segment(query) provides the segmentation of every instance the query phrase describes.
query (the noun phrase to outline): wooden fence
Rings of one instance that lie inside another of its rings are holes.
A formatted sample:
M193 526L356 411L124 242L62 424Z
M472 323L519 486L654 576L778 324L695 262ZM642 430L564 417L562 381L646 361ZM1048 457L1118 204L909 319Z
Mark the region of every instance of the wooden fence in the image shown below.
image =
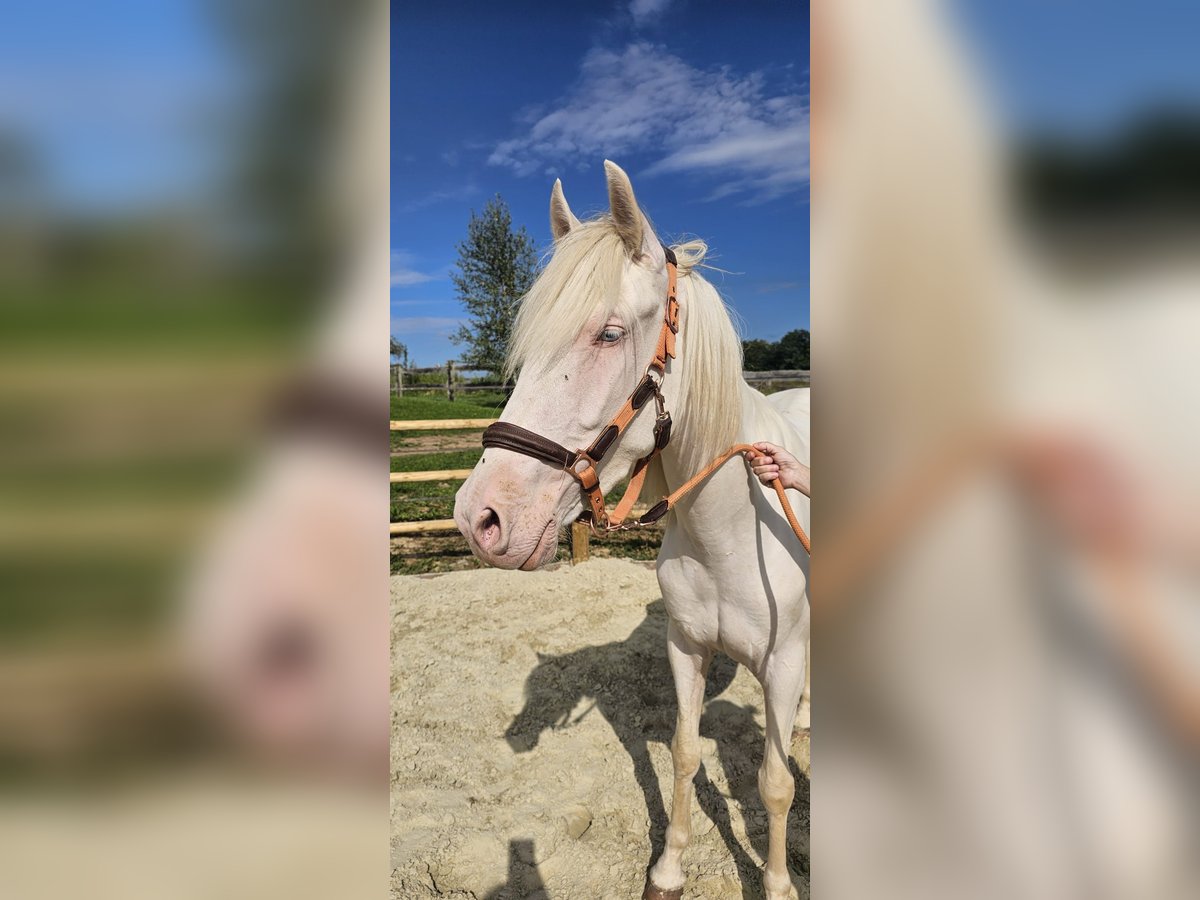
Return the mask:
M497 419L449 419L445 420L390 420L390 431L459 430L485 428ZM390 535L433 534L458 531L457 526L453 519L408 522L392 522L389 527ZM390 483L406 483L454 480L464 480L472 473L471 469L454 470L435 470L412 472L390 472ZM589 531L586 525L577 522L572 524L570 533L571 564L585 561L589 555Z
M743 371L743 379L752 386L759 387L784 383L796 384L798 386L808 386L810 382L810 369L800 370L748 371Z
M449 400L454 400L459 393L476 391L507 392L513 385L494 382L465 381L465 372L481 372L486 370L465 369L457 361L449 360L443 366L423 367L405 367L395 364L391 364L391 391L396 396L403 396L406 391L444 392Z
M497 384L482 384L464 385L455 380L460 371L454 361L450 361L443 367L408 369L392 365L393 391L403 394L405 375L446 372L445 384L411 384L411 389L432 390L445 390L449 399L453 400L457 392L468 390L502 391L505 386ZM391 420L390 431L469 430L485 428L497 420L492 418L480 419L463 418L431 420ZM391 522L389 531L392 536L457 532L457 526L452 518L409 522ZM456 480L465 480L471 473L472 469L453 469L410 472L390 472L390 483L411 483ZM752 385L763 385L784 382L809 382L809 370L778 370L765 372L743 372L745 380ZM586 525L573 523L570 535L572 564L586 560L589 554L589 532Z
M449 400L454 400L459 393L476 391L505 392L511 389L511 385L497 382L468 382L464 380L464 372L481 370L465 369L456 361L450 360L443 366L408 368L395 364L391 365L391 387L394 395L403 396L406 389L410 391L429 391L444 392ZM771 386L782 383L797 383L807 385L810 379L810 370L776 370L759 372L745 371L742 375L748 383L755 386ZM438 375L434 380L431 375Z
M403 420L390 420L390 431L459 430L485 428L497 419L483 419ZM410 522L390 522L390 535L439 533L458 531L454 519L442 519ZM405 483L431 481L464 480L472 473L470 469L390 473L390 483Z

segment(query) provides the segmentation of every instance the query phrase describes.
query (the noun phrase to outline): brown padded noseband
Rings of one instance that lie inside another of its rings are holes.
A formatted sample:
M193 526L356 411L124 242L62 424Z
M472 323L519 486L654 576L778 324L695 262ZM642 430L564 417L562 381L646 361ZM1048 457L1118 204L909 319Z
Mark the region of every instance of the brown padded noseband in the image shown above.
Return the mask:
M576 455L556 442L514 424L503 422L497 422L488 427L484 432L483 443L485 447L496 447L527 455L553 466L564 469L569 468Z

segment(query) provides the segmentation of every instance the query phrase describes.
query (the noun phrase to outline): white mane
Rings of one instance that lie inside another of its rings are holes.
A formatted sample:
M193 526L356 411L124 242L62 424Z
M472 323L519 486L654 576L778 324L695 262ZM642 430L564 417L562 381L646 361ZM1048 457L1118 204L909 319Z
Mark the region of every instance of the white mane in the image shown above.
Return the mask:
M583 324L599 315L607 316L618 310L621 277L626 251L610 218L603 216L575 227L558 242L548 263L521 302L515 319L506 362L506 375L510 377L520 368L538 368L559 357L575 340Z
M688 475L695 473L735 442L742 419L742 346L729 311L715 287L698 273L709 248L703 241L695 240L672 247L678 260L678 294L681 312L680 339L676 357L668 371L668 377L679 377L679 401L673 413L673 442L679 449L681 464ZM656 463L648 478L646 497L652 499L659 493L666 493L666 485L661 479L661 463Z

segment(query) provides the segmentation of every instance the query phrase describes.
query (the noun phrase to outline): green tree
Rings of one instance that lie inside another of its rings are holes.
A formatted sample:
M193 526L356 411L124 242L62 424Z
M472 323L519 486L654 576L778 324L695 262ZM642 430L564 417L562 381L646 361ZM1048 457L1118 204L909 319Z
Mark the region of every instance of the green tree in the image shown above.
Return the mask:
M749 371L767 371L774 368L773 364L775 344L762 339L754 339L743 342L743 364L745 369Z
M798 329L787 333L777 342L771 342L761 339L743 340L743 351L744 367L746 371L763 371L805 369L810 369L810 332L805 329Z
M450 336L452 341L465 347L459 358L463 367L482 369L497 374L502 371L518 301L531 287L537 275L538 265L533 241L523 227L514 232L510 212L503 199L497 194L478 215L472 210L466 239L457 245L459 256L451 278L460 300L471 319Z
M775 368L782 369L810 369L810 334L808 330L798 329L785 334L778 343L778 352Z
M396 359L401 366L407 368L409 364L408 353L406 345L398 340L394 336L390 338L390 356Z

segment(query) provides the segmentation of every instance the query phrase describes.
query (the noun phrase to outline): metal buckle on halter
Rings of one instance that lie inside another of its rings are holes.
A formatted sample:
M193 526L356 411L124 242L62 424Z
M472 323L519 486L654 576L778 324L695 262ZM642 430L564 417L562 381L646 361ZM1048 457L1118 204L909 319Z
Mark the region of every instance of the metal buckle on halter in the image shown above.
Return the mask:
M599 478L595 466L595 461L584 451L578 451L576 456L567 468L580 484L583 491L590 491L599 485Z
M644 377L649 377L654 384L656 396L661 396L661 391L665 378L665 373L652 363L648 364L644 372Z
M605 534L618 530L622 530L622 526L614 526L610 524L607 508L603 510L603 522L598 522L593 512L590 508L585 507L584 511L577 517L576 521L584 522L588 525L592 535L598 538Z

